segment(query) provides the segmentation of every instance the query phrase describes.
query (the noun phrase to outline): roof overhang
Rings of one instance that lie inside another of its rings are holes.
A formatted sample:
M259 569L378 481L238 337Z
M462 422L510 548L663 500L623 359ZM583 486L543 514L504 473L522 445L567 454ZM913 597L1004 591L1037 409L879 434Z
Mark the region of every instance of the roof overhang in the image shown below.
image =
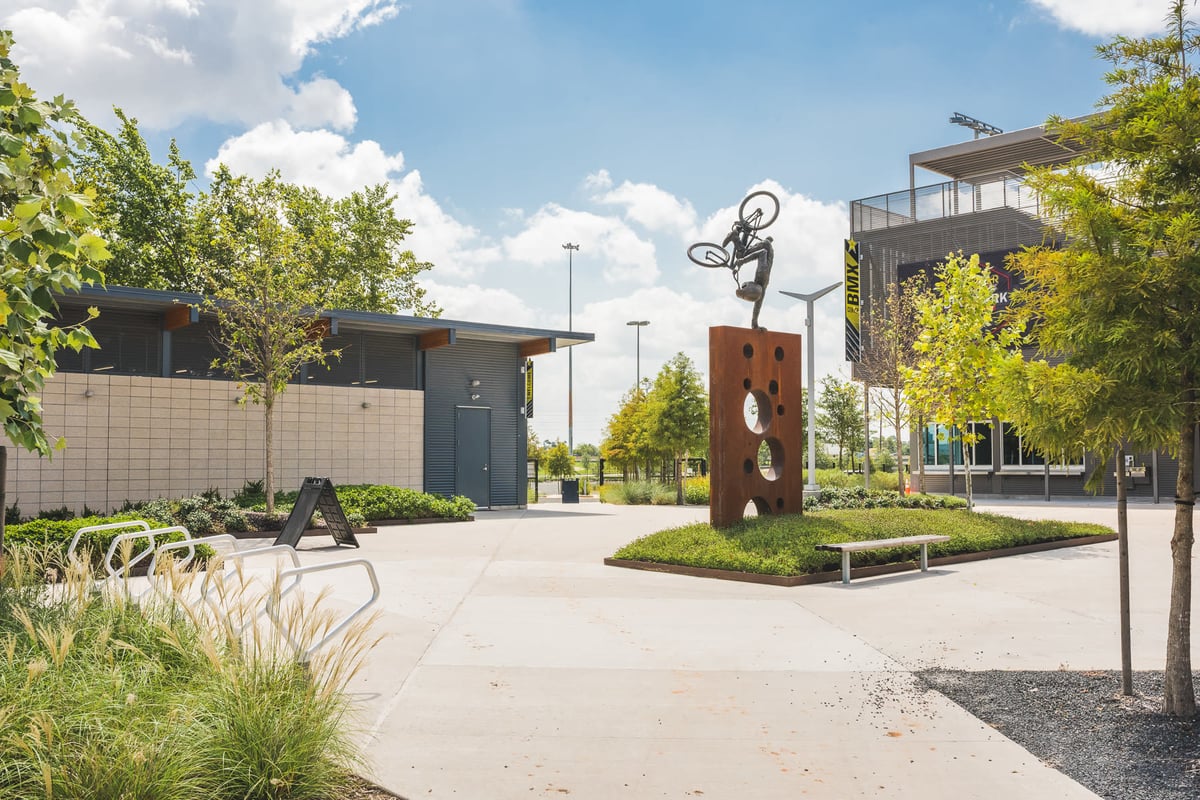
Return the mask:
M1027 173L1027 167L1061 167L1087 152L1078 142L1061 141L1043 125L981 138L909 155L910 169L917 167L957 180L976 181L1007 175L1021 175ZM1089 119L1090 115L1069 120L1078 121Z
M449 345L459 340L507 342L538 349L538 343L552 341L543 352L552 352L557 349L592 342L596 337L591 333L511 326L426 317L419 317L347 310L322 311L320 317L330 320L330 333L346 330L386 332L419 336L426 348ZM103 287L86 287L76 294L63 296L66 302L99 303L116 308L156 310L167 316L172 310L181 307L202 308L208 298L200 294L115 286Z

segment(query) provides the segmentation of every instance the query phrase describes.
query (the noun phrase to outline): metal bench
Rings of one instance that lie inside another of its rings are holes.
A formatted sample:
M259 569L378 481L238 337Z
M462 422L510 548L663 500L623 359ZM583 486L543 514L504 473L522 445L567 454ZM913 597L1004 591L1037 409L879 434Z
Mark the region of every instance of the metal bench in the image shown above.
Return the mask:
M951 537L944 535L918 535L885 539L823 544L816 545L817 550L840 552L842 557L842 584L850 584L850 553L859 551L900 547L910 545L920 545L920 571L928 571L928 552L927 548L930 543L949 541Z

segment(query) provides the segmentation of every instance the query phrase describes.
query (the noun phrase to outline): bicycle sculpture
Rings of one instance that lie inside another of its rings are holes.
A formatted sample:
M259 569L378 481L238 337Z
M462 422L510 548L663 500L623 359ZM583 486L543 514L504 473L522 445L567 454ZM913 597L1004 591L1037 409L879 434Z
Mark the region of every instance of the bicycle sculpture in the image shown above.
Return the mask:
M761 190L749 194L739 206L738 217L722 244L700 242L692 245L688 250L689 259L700 266L708 268L724 267L731 270L736 287L736 296L753 304L751 327L757 330L763 330L758 323L759 314L769 281L774 255L772 237L759 238L758 232L772 224L777 218L780 206L777 197L769 191ZM753 281L740 282L740 267L752 261L756 263Z

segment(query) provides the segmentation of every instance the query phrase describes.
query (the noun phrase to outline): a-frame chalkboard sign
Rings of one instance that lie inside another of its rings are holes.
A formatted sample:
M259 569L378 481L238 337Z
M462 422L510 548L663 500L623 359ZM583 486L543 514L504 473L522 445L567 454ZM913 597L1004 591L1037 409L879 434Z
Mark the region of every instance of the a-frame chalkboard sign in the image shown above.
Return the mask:
M294 547L298 544L315 510L320 510L327 529L337 544L360 547L337 497L330 478L306 477L292 511L274 543L274 545L285 544Z

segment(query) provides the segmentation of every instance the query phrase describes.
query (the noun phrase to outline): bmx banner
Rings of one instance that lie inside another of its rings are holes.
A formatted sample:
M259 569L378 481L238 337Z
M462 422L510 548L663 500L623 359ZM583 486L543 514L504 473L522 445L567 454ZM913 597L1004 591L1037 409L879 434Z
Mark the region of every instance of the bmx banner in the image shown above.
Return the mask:
M534 363L532 359L527 359L525 366L525 414L526 418L533 418L534 414L534 407L533 394L534 380L533 375Z
M846 360L857 363L861 361L861 313L859 245L855 240L849 239L844 241L845 283L845 324Z

